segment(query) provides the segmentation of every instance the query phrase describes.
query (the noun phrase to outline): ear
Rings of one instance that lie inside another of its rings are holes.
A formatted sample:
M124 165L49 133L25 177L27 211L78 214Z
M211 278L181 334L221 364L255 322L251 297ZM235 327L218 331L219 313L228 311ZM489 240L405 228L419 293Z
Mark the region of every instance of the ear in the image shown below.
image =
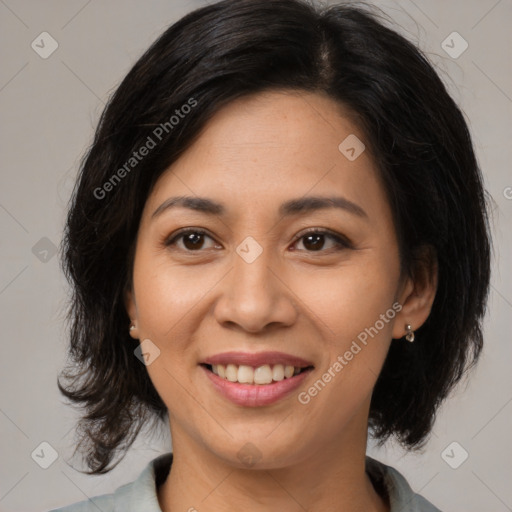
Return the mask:
M131 321L131 325L135 325L135 328L129 330L130 336L135 339L139 339L137 320L137 308L134 293L132 287L126 287L124 294L124 302L127 313Z
M406 325L410 324L413 331L422 326L429 316L436 295L438 280L438 265L436 252L432 246L424 246L417 252L413 268L408 276L403 280L397 301L403 306L396 318L393 330L392 337L396 339L402 338L406 333Z

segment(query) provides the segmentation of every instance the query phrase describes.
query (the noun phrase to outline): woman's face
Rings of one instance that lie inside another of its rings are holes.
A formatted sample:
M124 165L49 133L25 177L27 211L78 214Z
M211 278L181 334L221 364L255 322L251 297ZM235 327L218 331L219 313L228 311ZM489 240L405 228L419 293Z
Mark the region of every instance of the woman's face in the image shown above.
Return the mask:
M174 446L190 444L237 467L249 463L261 468L284 467L355 440L365 440L370 396L393 337L403 337L406 320L400 304L411 287L400 279L399 252L389 204L361 132L332 100L318 94L282 91L262 94L234 101L215 115L192 147L161 176L145 205L138 235L133 274L133 290L127 297L128 313L136 326L131 335L140 339L148 356L147 372L168 409ZM188 203L168 201L185 196L191 198Z

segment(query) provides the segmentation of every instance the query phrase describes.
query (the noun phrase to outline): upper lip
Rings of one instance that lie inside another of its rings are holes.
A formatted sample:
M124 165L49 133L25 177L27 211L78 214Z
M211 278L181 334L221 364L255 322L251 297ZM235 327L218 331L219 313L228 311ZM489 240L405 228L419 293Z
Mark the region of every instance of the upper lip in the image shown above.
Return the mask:
M215 365L221 364L225 365L229 364L242 365L257 367L267 364L272 365L281 364L284 366L288 365L300 368L306 368L314 364L299 357L281 352L273 351L254 353L232 351L218 354L205 358L202 364Z

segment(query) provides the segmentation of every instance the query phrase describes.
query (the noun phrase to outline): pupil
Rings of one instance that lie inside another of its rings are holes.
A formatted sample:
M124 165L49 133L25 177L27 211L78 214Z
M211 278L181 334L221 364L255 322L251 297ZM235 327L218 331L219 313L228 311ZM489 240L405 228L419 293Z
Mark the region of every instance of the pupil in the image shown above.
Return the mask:
M192 249L200 247L201 243L201 240L202 234L192 233L185 237L185 244L188 248L192 248ZM191 244L191 247L187 246L187 243Z
M323 234L314 234L312 235L307 235L305 238L305 244L306 248L309 245L311 249L316 250L322 247L323 243ZM185 245L188 248L196 249L202 245L202 234L195 233L191 233L185 237Z
M306 236L306 240L316 239L314 240L316 241L312 242L312 248L315 249L322 248L320 247L324 244L318 242L324 236L320 234L314 234L312 235L308 235ZM305 246L307 246L306 244L310 242L306 242Z

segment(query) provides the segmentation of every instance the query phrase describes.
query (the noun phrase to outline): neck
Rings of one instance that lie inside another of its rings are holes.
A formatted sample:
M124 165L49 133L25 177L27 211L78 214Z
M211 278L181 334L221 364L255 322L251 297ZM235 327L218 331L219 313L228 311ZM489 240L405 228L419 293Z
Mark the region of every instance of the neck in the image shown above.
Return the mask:
M376 492L365 470L366 436L357 440L355 432L361 432L360 428L339 436L341 441L318 446L307 457L284 466L275 464L270 460L260 461L251 468L240 468L240 462L224 459L193 440L175 426L171 429L173 442L173 463L167 479L158 490L159 503L163 512L169 512L179 510L209 512L232 512L242 510L249 512L261 512L271 510L282 510L288 512L326 512L343 511L389 512L389 503Z

